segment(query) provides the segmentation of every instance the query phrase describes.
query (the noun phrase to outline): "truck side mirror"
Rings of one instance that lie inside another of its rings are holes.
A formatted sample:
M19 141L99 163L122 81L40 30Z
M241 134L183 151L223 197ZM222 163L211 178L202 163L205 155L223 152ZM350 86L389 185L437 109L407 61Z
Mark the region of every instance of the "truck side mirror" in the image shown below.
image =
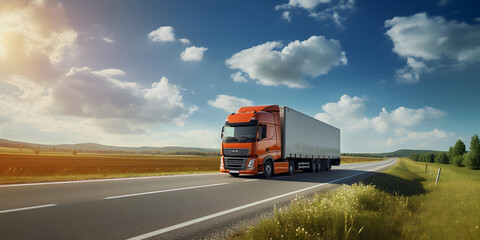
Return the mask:
M221 137L222 140L223 138L224 132L224 128L226 127L222 126Z

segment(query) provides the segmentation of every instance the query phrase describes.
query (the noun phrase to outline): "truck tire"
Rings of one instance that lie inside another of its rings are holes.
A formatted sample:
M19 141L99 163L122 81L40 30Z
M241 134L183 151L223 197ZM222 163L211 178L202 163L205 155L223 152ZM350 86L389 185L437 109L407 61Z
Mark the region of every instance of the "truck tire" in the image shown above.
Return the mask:
M269 160L264 163L264 169L263 174L265 178L270 178L273 174L273 166L271 161Z
M321 171L326 171L326 167L325 160L320 160L321 164L320 162L321 167Z
M331 169L331 167L330 160L326 160L326 171L330 171Z
M312 171L310 172L314 173L318 171L317 165L318 167L317 160L312 160L311 163L311 169Z
M291 177L294 173L295 171L295 165L293 161L289 161L289 172L288 172Z
M317 161L317 171L320 172L322 171L321 162L321 161L319 158Z
M235 177L239 177L239 173L229 173L231 176Z

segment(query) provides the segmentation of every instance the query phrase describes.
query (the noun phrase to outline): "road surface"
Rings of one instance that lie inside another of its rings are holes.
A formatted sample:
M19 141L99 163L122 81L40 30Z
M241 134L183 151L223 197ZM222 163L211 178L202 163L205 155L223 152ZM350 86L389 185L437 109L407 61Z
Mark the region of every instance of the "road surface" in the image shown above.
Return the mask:
M387 168L395 163L397 159L390 159L386 161L333 166L332 171L316 173L297 173L293 176L280 175L267 179L257 176L241 176L237 179L226 174L203 174L149 177L35 184L0 185L0 239L143 239L152 237L160 239L188 239L197 238L214 231L221 231L236 222L253 216L259 212L273 209L273 206L287 203L298 195L304 195L323 190L346 183L348 184Z

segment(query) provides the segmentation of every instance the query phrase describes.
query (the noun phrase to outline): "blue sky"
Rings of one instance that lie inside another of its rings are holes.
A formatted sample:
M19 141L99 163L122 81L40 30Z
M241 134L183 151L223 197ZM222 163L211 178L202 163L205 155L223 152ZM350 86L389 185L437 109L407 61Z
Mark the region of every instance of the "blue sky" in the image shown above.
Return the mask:
M384 152L404 148L446 150L459 138L469 144L469 138L479 130L480 108L477 103L480 71L480 25L479 4L475 1L356 1L350 0L226 1L3 1L0 5L0 131L1 138L42 143L67 143L90 142L127 146L160 146L175 145L219 148L219 132L227 114L242 105L286 105L342 129L342 152Z

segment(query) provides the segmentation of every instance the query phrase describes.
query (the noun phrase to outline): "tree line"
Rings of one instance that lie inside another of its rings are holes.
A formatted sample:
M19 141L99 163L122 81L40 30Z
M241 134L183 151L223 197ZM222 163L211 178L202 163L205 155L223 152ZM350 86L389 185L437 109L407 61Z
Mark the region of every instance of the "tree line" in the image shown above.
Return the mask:
M433 162L445 164L452 164L459 167L467 167L471 169L480 169L480 142L479 138L477 134L471 137L470 147L470 151L467 152L465 144L460 140L457 141L454 146L450 146L449 150L448 152L432 153L419 153L411 154L409 158L414 161L427 162Z

